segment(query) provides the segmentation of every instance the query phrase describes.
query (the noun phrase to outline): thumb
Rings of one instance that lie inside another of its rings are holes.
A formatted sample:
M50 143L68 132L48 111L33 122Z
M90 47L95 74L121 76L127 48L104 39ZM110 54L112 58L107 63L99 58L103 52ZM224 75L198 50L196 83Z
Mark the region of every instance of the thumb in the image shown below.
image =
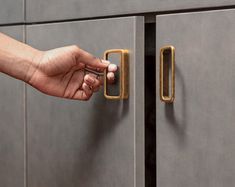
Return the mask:
M98 59L100 58L95 57L89 53L81 49L80 48L77 52L77 61L85 64L91 67L96 68L104 69L107 68L110 63L109 61Z

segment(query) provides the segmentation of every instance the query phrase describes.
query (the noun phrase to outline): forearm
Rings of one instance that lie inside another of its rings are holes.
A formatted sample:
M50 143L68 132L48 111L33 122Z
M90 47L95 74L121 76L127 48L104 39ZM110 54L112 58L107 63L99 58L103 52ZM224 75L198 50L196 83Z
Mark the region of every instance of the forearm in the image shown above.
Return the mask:
M40 57L42 52L29 46L25 44L15 40L1 33L0 34L0 72L2 72L18 79L28 82L35 69L35 63Z

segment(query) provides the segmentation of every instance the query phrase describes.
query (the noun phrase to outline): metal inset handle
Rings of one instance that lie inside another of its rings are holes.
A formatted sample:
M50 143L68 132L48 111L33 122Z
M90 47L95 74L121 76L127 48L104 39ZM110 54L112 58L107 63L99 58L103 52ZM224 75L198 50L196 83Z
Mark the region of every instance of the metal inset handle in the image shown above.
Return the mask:
M172 46L165 46L160 49L160 100L167 103L173 103L175 98L175 48ZM169 72L171 69L171 87L169 85ZM170 91L169 92L169 87L171 88Z
M119 68L120 74L120 80L119 95L115 96L111 95L108 94L107 87L107 68L104 72L104 94L105 98L115 100L127 99L129 95L128 90L129 82L129 66L128 57L129 51L125 49L111 49L113 50L109 50L105 51L104 55L104 59L107 60L108 60L109 54L114 54L112 53L120 54L121 56L120 64Z

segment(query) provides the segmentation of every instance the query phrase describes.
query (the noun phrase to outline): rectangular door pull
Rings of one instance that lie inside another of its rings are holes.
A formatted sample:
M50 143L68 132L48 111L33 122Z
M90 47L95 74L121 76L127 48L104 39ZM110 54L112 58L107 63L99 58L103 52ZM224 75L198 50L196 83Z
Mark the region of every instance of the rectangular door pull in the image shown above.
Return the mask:
M171 46L165 46L160 49L160 84L159 82L160 88L160 100L166 103L173 103L175 98L175 49L174 47L170 45ZM169 73L171 71L171 78L170 80L169 77ZM169 83L171 79L171 87L170 85L169 87Z
M112 54L119 54L120 56L120 64L118 68L119 68L119 83L120 81L119 87L119 91L118 95L110 95L108 92L107 72L107 68L104 72L104 94L105 98L113 100L118 100L127 99L129 96L129 74L129 51L125 49L113 49L105 51L104 55L104 59L107 60L109 59L109 55Z

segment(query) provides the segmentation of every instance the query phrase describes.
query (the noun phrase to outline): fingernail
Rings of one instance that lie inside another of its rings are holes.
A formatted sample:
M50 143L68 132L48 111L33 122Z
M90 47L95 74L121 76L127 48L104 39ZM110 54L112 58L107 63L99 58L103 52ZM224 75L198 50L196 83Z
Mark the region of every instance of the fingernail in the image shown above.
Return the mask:
M114 80L115 77L113 72L111 72L107 74L107 78L111 80Z
M110 63L110 61L104 60L102 60L102 63L106 65L109 65Z
M108 71L113 71L111 72L117 71L117 65L115 64L110 64L108 68Z

